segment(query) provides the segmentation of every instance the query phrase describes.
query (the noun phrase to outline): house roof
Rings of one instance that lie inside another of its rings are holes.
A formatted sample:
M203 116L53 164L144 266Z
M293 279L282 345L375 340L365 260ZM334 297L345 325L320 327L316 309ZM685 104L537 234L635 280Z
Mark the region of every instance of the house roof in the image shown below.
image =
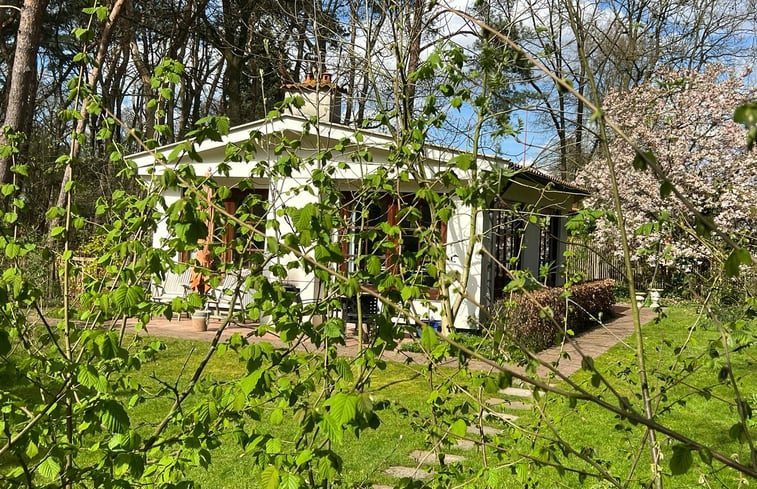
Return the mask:
M313 126L307 118L288 114L284 114L274 119L262 119L233 127L219 140L204 140L195 146L195 152L200 155L221 151L230 143L241 143L248 140L253 133L276 135L290 134L295 137L303 134L327 140L329 146L319 145L323 147L331 147L338 142L349 141L351 146L367 147L388 152L395 141L390 135L376 131L359 129L335 123L321 121ZM479 154L479 158L488 162L492 165L500 165L516 172L519 177L540 185L550 185L554 190L574 194L579 197L589 195L589 190L558 178L536 169L494 156ZM148 176L149 171L155 164L155 154L161 154L167 157L187 141L183 141L162 146L151 151L145 151L128 156L137 164L139 175ZM461 150L430 143L425 145L427 159L443 165L455 156L466 153ZM177 164L193 161L183 151L172 163ZM354 141L356 133L360 133L362 140L359 144ZM160 174L160 169L155 170Z

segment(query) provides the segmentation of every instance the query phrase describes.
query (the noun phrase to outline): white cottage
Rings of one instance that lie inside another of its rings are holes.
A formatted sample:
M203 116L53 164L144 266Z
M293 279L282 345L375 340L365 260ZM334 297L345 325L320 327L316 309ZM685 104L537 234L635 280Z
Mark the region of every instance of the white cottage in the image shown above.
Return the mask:
M521 168L506 160L479 157L479 166L516 170L515 175L502 186L489 209L472 209L461 204L455 213L439 228L446 251L448 272L462 272L466 261L470 271L467 282L450 288L452 302L464 289L466 299L451 325L460 330L475 328L481 313L480 309L501 297L509 278L501 265L531 271L549 285L560 285L562 280L559 272L566 240L565 220L586 191L531 168ZM380 169L389 167L390 148L395 142L388 134L358 129L339 124L342 91L326 76L317 81L307 77L305 82L285 86L290 96L301 95L305 103L296 113L284 115L272 120L260 120L232 128L222 141L204 141L194 148L202 161L192 161L185 154L167 163L172 167L188 163L194 165L196 175L212 174L218 183L232 188L232 195L224 204L227 211L233 214L240 199L252 192L268 204L268 217L276 219L276 210L286 206L301 207L319 200L318 192L293 192L310 181L318 161L285 178L274 179L253 178L254 188L236 189L236 183L251 176L251 161L230 162L227 176L218 171L219 164L224 161L227 143L242 144L254 134L259 135L253 162L274 162L278 160L277 149L283 139L300 140L295 154L303 161L313 161L313 157L328 148L343 147L341 151L332 151L328 163L334 170L332 176L346 196L351 194L364 178ZM448 168L452 160L465 152L427 144L424 148L424 171L428 177ZM288 270L288 282L297 286L304 301L316 301L323 292L316 276L298 268ZM131 156L145 180L160 176L166 167L157 163L153 153L144 152ZM389 200L368 210L369 220L395 223L398 202ZM416 304L420 315L433 319L440 319L437 291L430 289L426 299ZM347 233L340 234L344 258L343 271L350 271L356 246ZM540 218L538 224L529 220L513 219L510 210L517 206L527 207ZM276 229L271 227L265 232L273 239L293 231L289 223L283 220ZM154 246L160 247L170 233L163 223L153 237ZM411 252L422 244L403 234L403 252ZM418 187L412 179L400 183L400 193L412 194ZM181 198L178 192L167 192L164 196L168 205ZM174 144L156 150L167 157L178 146ZM372 158L352 158L357 151L369 151ZM457 173L463 181L468 177L461 171ZM475 232L474 240L469 239L471 230Z

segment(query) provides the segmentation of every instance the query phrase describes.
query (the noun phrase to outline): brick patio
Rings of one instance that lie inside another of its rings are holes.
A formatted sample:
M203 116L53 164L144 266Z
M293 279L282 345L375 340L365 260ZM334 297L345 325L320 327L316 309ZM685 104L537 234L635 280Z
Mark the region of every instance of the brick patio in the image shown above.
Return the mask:
M633 333L634 329L630 306L621 304L614 307L615 317L604 325L574 338L576 346L585 354L594 357L600 355L618 343L623 341ZM222 320L209 318L207 331L196 331L190 318L168 320L164 318L155 318L146 326L146 333L151 335L196 340L211 341L218 333ZM568 343L545 350L539 354L539 358L547 362L554 362L560 357L559 370L563 375L570 375L581 368L581 356L573 345ZM228 325L221 334L223 340L235 333L240 333L250 341L266 341L278 347L286 346L278 336L269 332L261 336L257 336L257 323ZM427 358L421 353L389 351L384 353L384 360L401 362L408 361L425 364ZM345 356L356 356L358 351L358 336L347 334L346 345L339 347L339 354ZM645 324L655 318L655 311L644 307L641 311L641 323ZM314 352L319 351L311 342L304 341L299 346L300 350ZM487 370L491 367L480 362L472 361L470 367L481 370ZM541 375L547 374L547 368L541 367L536 371ZM567 353L570 358L560 358L562 352ZM410 337L403 341L412 341Z

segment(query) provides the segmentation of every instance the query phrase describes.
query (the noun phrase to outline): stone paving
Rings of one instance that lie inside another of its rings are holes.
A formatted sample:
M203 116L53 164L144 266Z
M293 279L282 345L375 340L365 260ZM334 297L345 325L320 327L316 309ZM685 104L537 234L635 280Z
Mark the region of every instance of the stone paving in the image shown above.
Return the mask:
M614 308L615 318L609 321L604 325L575 337L574 342L551 348L543 351L538 355L541 360L550 363L555 363L559 361L559 372L565 376L569 376L581 369L582 357L578 350L593 358L602 354L619 343L624 343L627 338L633 334L634 330L633 319L631 313L631 307L627 305L616 305ZM656 312L649 308L641 308L640 313L641 325L648 323L656 317ZM539 367L536 372L541 376L547 375L548 371L547 367ZM570 358L561 358L562 353L567 353Z
M503 429L485 425L480 426L475 425L467 426L467 432L470 434L479 435L483 432L484 435L491 436L497 435L503 433Z
M384 474L396 478L410 478L423 480L431 477L432 473L428 471L415 467L391 466L384 471Z
M600 355L618 343L623 341L634 332L634 328L629 306L615 306L615 318L599 328L576 337L573 342L545 350L539 354L539 358L546 363L551 363L563 376L569 376L581 368L581 353L593 357ZM240 333L251 341L266 341L278 346L285 346L276 335L269 333L260 336L256 334L255 325L233 325L219 333L220 321L210 320L207 331L195 331L190 320L172 321L157 319L150 322L145 329L147 334L209 341L218 335L225 339L235 333ZM509 387L499 391L500 397L494 397L484 400L489 409L483 414L486 421L493 419L510 423L518 421L518 416L505 410L524 411L532 409L531 400L533 393L529 388ZM416 462L416 466L392 466L385 469L383 474L394 479L409 478L424 480L433 476L433 466L439 465L438 456L433 451L415 450L408 455ZM502 429L487 424L467 426L467 432L470 436L457 442L455 449L469 450L482 443L481 436L490 437L503 433ZM424 354L401 352L385 352L385 360L425 362ZM339 355L352 356L357 354L358 343L357 338L348 336L345 346L339 348ZM461 463L466 456L444 453L444 463ZM655 317L655 312L650 309L641 309L641 321L643 325ZM491 366L481 362L472 361L469 366L474 369L491 370ZM319 350L306 340L299 345L299 349L314 352ZM550 370L543 365L537 369L537 374L544 377ZM393 486L374 484L372 489L389 489ZM432 467L423 470L423 465Z
M529 389L513 387L509 387L498 391L504 395L514 397L521 397L528 398L532 397L532 391Z
M598 328L575 337L574 342L545 350L538 355L541 360L551 363L559 361L558 369L561 374L569 376L581 368L581 356L576 348L593 357L600 355L632 334L634 329L629 305L615 305L614 310L616 317ZM217 319L209 319L207 331L195 331L192 322L189 318L168 320L164 318L154 318L143 331L153 335L189 339L210 341L217 335L222 322ZM247 337L249 341L264 341L283 348L286 344L274 333L268 332L261 336L257 335L257 324L232 324L219 334L225 339L235 333L239 333ZM408 352L390 351L383 353L383 358L388 361L426 363L425 354ZM339 347L339 354L343 356L356 356L358 352L358 337L348 335L345 340L345 345ZM655 317L654 311L645 307L641 312L641 321L644 325ZM297 348L304 351L315 352L319 349L308 341L303 341ZM492 366L474 360L469 363L471 368L481 370L491 370ZM536 372L542 376L548 373L547 367L540 367ZM560 358L563 353L568 353L569 358ZM519 369L510 366L514 371ZM412 341L412 337L405 340Z
M507 399L500 398L490 398L485 401L488 405L493 406L498 406L513 410L531 410L532 404L519 401L515 401Z
M415 450L409 454L409 457L413 459L419 464L432 465L440 465L439 457L433 451L421 450ZM460 455L448 454L444 454L444 464L457 463L464 461L465 457Z

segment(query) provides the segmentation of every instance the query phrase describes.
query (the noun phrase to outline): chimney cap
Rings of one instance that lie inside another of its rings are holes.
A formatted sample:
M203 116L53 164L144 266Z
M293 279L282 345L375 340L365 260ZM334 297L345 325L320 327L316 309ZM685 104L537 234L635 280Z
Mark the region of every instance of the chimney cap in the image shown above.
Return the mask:
M345 89L339 86L333 81L332 74L326 72L322 73L319 81L313 78L312 74L308 72L305 76L305 80L297 83L283 83L281 88L288 90L333 90L342 93L348 93Z

